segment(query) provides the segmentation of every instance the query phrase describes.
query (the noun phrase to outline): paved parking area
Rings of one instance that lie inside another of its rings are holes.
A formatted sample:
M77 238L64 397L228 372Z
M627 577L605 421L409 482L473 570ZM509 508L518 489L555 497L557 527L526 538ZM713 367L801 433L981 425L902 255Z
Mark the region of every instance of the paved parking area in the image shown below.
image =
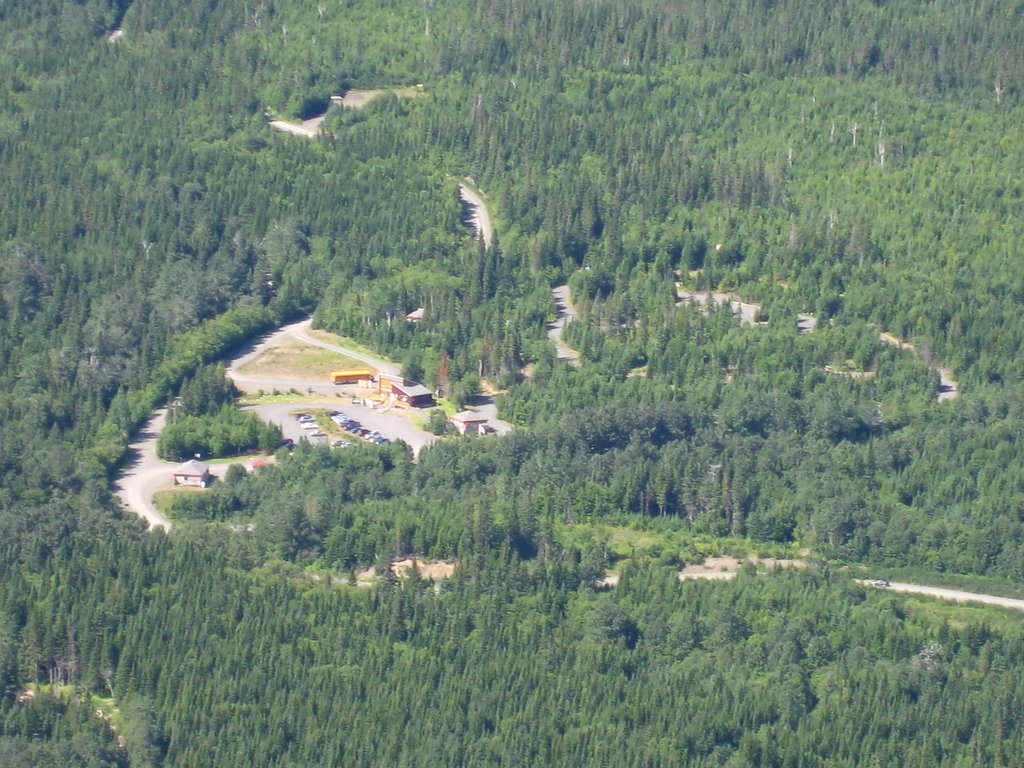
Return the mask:
M412 447L414 455L418 455L422 447L436 440L435 436L413 423L410 412L403 409L392 409L386 412L353 403L347 398L311 399L305 402L260 404L244 406L244 410L255 411L263 421L280 425L284 437L297 441L309 435L309 431L303 430L293 414L324 409L331 411L340 411L369 429L375 430L393 442L401 440ZM361 442L360 438L344 433L343 437L351 442Z

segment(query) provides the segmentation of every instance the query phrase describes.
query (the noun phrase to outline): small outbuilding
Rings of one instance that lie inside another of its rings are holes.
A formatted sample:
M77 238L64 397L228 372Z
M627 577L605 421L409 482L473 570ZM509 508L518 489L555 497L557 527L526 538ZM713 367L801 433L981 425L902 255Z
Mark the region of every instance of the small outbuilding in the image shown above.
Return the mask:
M422 306L406 314L406 319L408 322L417 323L424 319L425 310Z
M458 413L448 418L448 422L462 435L469 434L484 434L487 430L488 418L476 412L467 410Z
M211 479L209 468L207 464L196 459L191 459L181 464L173 473L174 481L175 485L204 488L209 486Z

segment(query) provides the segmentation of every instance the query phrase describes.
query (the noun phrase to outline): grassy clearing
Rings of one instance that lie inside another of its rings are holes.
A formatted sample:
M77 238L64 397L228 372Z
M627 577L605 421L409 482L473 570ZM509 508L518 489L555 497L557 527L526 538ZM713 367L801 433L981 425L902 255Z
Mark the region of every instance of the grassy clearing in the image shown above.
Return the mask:
M25 686L25 690L30 691L37 696L51 696L65 702L69 701L76 697L83 701L87 701L90 709L107 721L115 732L123 732L124 716L112 697L104 697L94 693L83 694L70 685L61 685L34 683Z
M360 369L367 368L366 364L336 352L306 345L295 344L277 346L267 349L255 359L247 363L239 369L240 373L247 375L277 378L323 379L325 383L330 383L330 374L337 370Z
M153 504L160 513L172 519L174 515L175 499L183 494L198 493L203 493L206 489L196 487L184 486L174 486L174 487L162 490L156 491L153 497Z
M382 359L386 359L379 355L374 349L367 347L353 339L319 329L310 329L306 333L317 340L351 349L361 354ZM353 367L365 367L365 364L356 362Z
M694 533L684 521L655 519L587 522L571 524L561 523L556 526L556 535L563 545L582 548L596 544L604 548L613 564L633 558L649 559L675 566L702 563L707 557L729 555L742 559L752 555L784 559L800 557L799 546L771 544L732 537L721 538L701 533Z
M963 629L969 626L983 625L1001 634L1020 635L1024 630L1020 620L1020 612L1013 609L990 605L953 603L927 597L902 594L892 594L893 598L898 600L909 615L929 620L938 625L945 623L955 630Z

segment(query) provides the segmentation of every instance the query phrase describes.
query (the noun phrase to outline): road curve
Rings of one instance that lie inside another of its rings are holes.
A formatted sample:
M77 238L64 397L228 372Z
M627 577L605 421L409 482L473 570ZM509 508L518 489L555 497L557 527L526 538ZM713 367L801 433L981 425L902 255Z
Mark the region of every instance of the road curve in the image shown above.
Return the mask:
M292 379L278 377L272 378L261 377L243 373L239 370L249 362L256 359L268 349L290 340L314 346L338 353L365 364L381 372L395 375L399 374L399 367L392 363L379 357L360 352L351 348L318 339L310 334L312 320L308 318L280 328L249 347L239 356L228 362L226 373L240 390L247 392L276 389L298 388L323 394L334 394L338 388L334 385L320 380Z
M153 495L160 486L167 483L175 464L158 459L156 452L157 439L166 422L166 409L159 409L136 434L128 449L128 458L114 484L114 491L125 507L145 520L151 530L159 526L168 532L172 526L171 522L159 512L153 503Z

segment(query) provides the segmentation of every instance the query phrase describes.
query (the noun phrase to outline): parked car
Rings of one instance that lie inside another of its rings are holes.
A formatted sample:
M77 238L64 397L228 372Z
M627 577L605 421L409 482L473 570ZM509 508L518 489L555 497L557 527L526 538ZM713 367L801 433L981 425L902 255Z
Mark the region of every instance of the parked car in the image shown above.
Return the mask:
M318 430L319 428L315 421L306 421L301 423L301 428L305 430Z
M347 447L351 445L348 441L341 439L333 439L330 443L331 447L338 448L342 448Z

